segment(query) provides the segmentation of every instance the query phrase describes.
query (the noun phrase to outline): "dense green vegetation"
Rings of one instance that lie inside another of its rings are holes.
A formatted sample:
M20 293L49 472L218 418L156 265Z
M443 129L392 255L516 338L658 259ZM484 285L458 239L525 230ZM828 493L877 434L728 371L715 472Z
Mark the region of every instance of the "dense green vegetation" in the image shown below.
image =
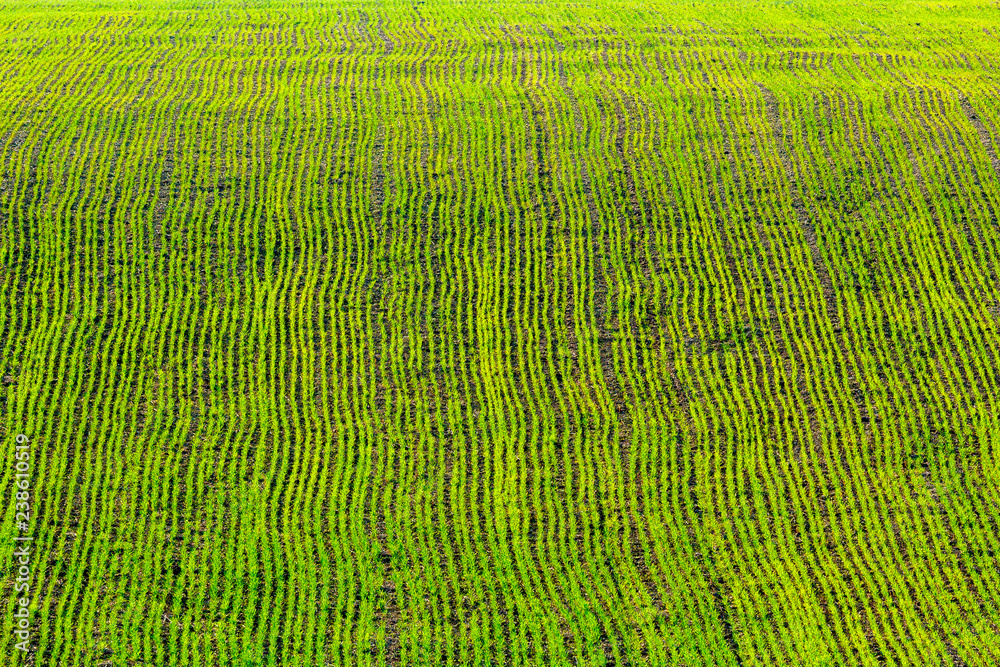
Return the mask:
M5 448L0 560L4 568L4 628L14 612L14 434L32 437L34 508L33 652L23 655L2 631L3 665L471 665L992 666L1000 664L1000 377L1000 225L1000 15L994 3L621 3L461 2L82 3L75 0L0 8L0 430Z

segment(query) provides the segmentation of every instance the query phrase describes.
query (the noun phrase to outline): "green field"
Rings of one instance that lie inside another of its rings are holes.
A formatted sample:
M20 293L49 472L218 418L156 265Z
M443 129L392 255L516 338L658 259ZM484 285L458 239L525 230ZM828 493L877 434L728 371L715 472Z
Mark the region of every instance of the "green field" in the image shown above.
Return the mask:
M0 664L43 667L302 666L997 667L1000 657L1000 13L997 2L564 2L518 1L296 2L70 0L0 6L0 435L2 439ZM29 652L17 648L17 537L31 535ZM30 525L16 524L15 435L30 438Z

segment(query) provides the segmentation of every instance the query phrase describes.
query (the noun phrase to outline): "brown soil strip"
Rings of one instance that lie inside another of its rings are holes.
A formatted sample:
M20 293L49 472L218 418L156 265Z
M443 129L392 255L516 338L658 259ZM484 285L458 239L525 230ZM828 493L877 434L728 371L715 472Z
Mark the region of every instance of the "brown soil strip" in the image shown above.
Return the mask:
M975 129L996 173L1000 176L1000 162L993 139L982 120L978 115L967 96L960 93L959 100L962 109Z
M874 443L874 436L868 404L864 397L864 391L854 371L854 366L849 363L843 366L848 387L859 414L866 443ZM881 662L886 660L885 653L878 644L876 637L883 632L880 626L878 635L873 629L873 625L867 607L862 603L855 607L869 647L876 659ZM875 599L863 578L856 577L844 566L838 554L835 561L853 599L859 599L856 590L861 589L869 599ZM846 359L851 356L849 333L841 330L836 337L841 355ZM851 121L854 151L862 144L858 121ZM834 109L834 102L825 94L821 103L827 115L831 115ZM823 155L829 158L832 153L824 135L821 133L819 139ZM838 110L850 116L849 103L838 96L837 104ZM857 157L864 162L866 171L871 168L871 162L866 152ZM849 470L850 466L842 454L841 459L844 470ZM890 659L898 659L892 646L887 648L891 653ZM857 495L852 489L855 502L859 502ZM854 544L863 549L862 545L855 539ZM876 617L875 625L882 626Z
M794 168L785 143L786 137L778 111L778 102L774 93L761 84L757 84L764 98L767 118L770 123L784 174L790 181L792 205L808 246L823 289L829 318L835 330L840 327L835 298L828 272L817 244L814 229L799 189L794 180ZM807 420L813 441L813 450L816 455L818 482L820 486L829 486L832 479L822 446L822 430L816 415L817 409L804 374L800 374L797 380L791 370L793 356L798 368L807 368L802 359L790 349L779 332L777 307L770 288L767 292L768 309L771 314L777 350L784 362L787 374L795 383L801 400L802 412ZM813 592L830 628L836 627L828 599L806 552L811 550L813 558L819 559L815 545L805 546L800 535L810 533L808 517L802 531L798 529L793 518L793 530L798 538L795 545L803 559ZM833 543L829 512L824 494L817 494L816 500L827 543ZM762 224L758 223L760 237L765 246L765 256L773 258L770 239ZM846 572L839 553L831 548L830 555L843 577ZM851 654L837 637L837 650L844 656ZM870 648L874 655L881 655L881 650L869 640ZM774 276L773 259L768 259L771 265L770 274Z
M578 137L584 137L584 125L578 102L568 82L568 78L562 58L562 53L565 48L550 27L544 26L545 32L552 41L557 52L559 87L571 107L575 130ZM580 165L581 187L588 206L588 212L592 230L596 230L599 224L599 220L588 171L586 166L582 161ZM595 290L595 308L599 314L603 313L603 298L607 288L603 284L603 275L596 271L598 286ZM569 647L575 643L575 638L566 633L567 649L571 663L575 664L575 657ZM572 303L567 303L567 322L572 322ZM607 661L613 660L608 647L602 646ZM575 337L573 340L573 360L578 359ZM581 541L582 535L578 530L575 543L582 549ZM578 476L574 471L573 480L573 488L579 487ZM606 634L602 626L602 634ZM575 328L566 327L571 330Z
M385 650L386 665L394 667L400 663L400 650L399 625L401 619L400 596L397 590L395 565L389 545L384 504L381 502L387 492L385 477L366 499L365 517L372 516L371 502L377 502L379 506L375 510L375 534L380 547L379 559L383 566L383 583L381 589L383 609L376 611L376 617L385 627ZM381 226L384 210L386 183L385 127L381 122L375 132L372 161L372 200L370 206L370 215L376 226ZM385 32L380 20L374 27L375 34L382 45L382 51L373 64L372 69L377 99L382 97L382 83L385 78L384 59L394 51L394 45ZM385 441L380 454L390 459L384 464L386 468L396 464L391 445Z
M758 85L764 96L767 108L767 116L779 148L779 155L784 172L789 180L792 197L792 205L808 246L815 270L821 283L829 320L836 331L840 326L836 296L829 273L818 245L814 226L795 181L795 172L785 143L787 136L784 131L778 111L778 102L774 93L762 85Z
M709 191L709 202L717 224L720 241L723 249L726 266L735 287L737 304L742 311L745 302L744 289L729 236L726 230L725 219L723 212L728 206L725 183L721 177L716 181L714 192ZM729 130L723 118L723 105L716 91L712 87L712 95L717 126L722 134L722 145L725 157L733 167L733 174L739 173L732 148Z
M975 175L972 185L975 189L971 197L979 197L978 203L985 208L989 221L995 223L998 216L990 197L981 195L982 182L1000 174L1000 158L997 154L992 135L966 95L961 89L954 86L957 94L960 106L974 128L991 164L994 174L980 173L977 168L972 167ZM989 248L989 243L978 230L965 223L963 229L977 260L988 272L989 278L995 281L998 274L997 267L986 248ZM968 155L968 162L970 166L974 163L970 150L965 139L958 132L957 142Z
M925 626L934 628L955 665L965 664L936 618L932 618L930 624L908 578L902 577L913 603L917 616ZM926 185L909 138L904 133L902 138L905 150L916 178L917 184L921 194L933 211ZM894 515L890 512L888 517L902 555L901 562L905 563L910 561L902 534ZM954 548L956 542L954 534L945 515L943 519L949 538L949 544ZM959 569L964 575L971 591L975 592L963 563L956 555ZM884 164L891 164L886 159L880 143L877 139L874 144L882 155ZM864 429L868 438L872 437L870 421L865 420ZM849 369L849 380L852 389L859 386ZM887 108L893 108L887 94L886 102ZM863 401L855 396L860 406ZM932 131L924 124L925 131ZM911 95L915 92L907 86ZM897 192L900 184L896 184ZM863 414L867 415L867 409ZM944 510L939 506L943 514Z
M913 605L915 613L922 624L929 627L926 616L907 575L907 571L912 567L912 561L906 541L899 526L896 513L889 507L884 516L891 529L896 543L898 555L893 561L904 585L905 591ZM871 142L878 154L876 159L880 164L887 165L895 164L889 157L878 135L874 134ZM900 177L890 170L886 175L892 186L892 190L898 197L903 187ZM896 631L898 637L908 640L903 633L904 629L898 621L891 616L887 619ZM871 423L866 425L866 433L871 433ZM860 126L861 112L859 108L857 114ZM926 314L922 314L922 320L926 320ZM949 653L954 653L953 647Z
M549 163L546 159L547 145L544 110L540 102L529 94L526 105L526 121L534 130L534 150L526 150L527 173L537 173L540 185L539 189L531 189L531 208L545 230L544 264L544 279L549 287L556 285L554 261L555 253L555 221L562 220ZM542 352L540 364L544 378L538 386L543 387L554 418L554 430L556 434L565 433L567 428L555 386L559 379L553 359L556 351L555 341L547 340L543 335L537 343ZM543 571L538 551L539 536L546 534L551 518L546 517L543 507L533 507L529 522L529 549L536 568L544 580L550 580L564 600L562 588L550 573ZM560 489L565 489L565 472L557 456L553 486ZM540 632L540 655L548 655L550 650L545 635ZM548 330L555 332L558 328L550 313L540 313L547 321ZM529 488L536 473L529 470Z
M935 502L938 514L947 535L947 542L952 552L955 564L962 575L966 588L982 609L985 605L968 570L968 566L958 546L958 541L946 510L937 493L930 476L930 469L925 466L923 471L926 487L930 495ZM928 189L917 159L917 154L906 131L900 130L907 157L916 176L920 191L936 224L940 224L940 217L936 212L931 195ZM917 612L922 621L935 629L955 665L961 667L965 664L937 616L932 616L930 625L921 605L915 601ZM907 86L907 91L913 100L922 106L923 115L927 117L930 113L922 98L923 89L917 90ZM971 120L974 114L966 99L962 107ZM934 129L928 126L924 118L920 118L920 123L925 133L932 133ZM991 159L995 165L996 156L992 149L992 140L988 146ZM930 530L923 515L918 514L929 535ZM964 371L959 364L958 371L964 375ZM887 96L886 101L888 107L890 101ZM960 264L959 270L964 274ZM910 583L906 579L908 588Z
M644 496L641 475L633 480L630 475L632 466L631 456L632 422L623 390L618 381L614 368L610 332L605 330L602 317L598 317L600 355L602 372L609 389L617 417L621 426L619 434L619 445L624 473L623 478L625 487L636 486L639 516L644 516ZM624 146L624 137L627 130L626 115L616 104L614 113L616 124L616 151L625 180L628 214L634 228L640 227L643 223L632 166L627 159ZM645 589L659 612L665 614L666 610L647 563L636 516L630 513L629 519L631 557ZM645 274L648 279L650 268L642 262ZM634 324L631 333L634 341L638 336ZM650 560L656 561L655 552L649 549ZM640 257L634 241L632 251L635 256ZM629 402L636 403L636 397L633 391Z
M722 626L723 637L738 667L743 665L742 657L729 613L729 602L732 593L724 579L713 575L717 570L715 558L710 549L706 552L701 544L694 525L702 525L703 510L698 499L696 472L693 458L685 450L685 445L691 443L688 438L678 437L676 447L676 460L681 463L690 457L691 463L687 476L688 494L691 500L689 512L687 504L682 504L684 516L683 521L702 577L713 602L713 607ZM691 423L691 416L688 394L676 371L676 360L674 356L672 346L667 345L669 356L664 361L668 375L671 380L677 399L679 411L684 415L685 423ZM656 66L664 85L670 90L675 104L679 102L678 98L672 87L664 64L659 53L656 53ZM677 52L671 51L674 68L683 81L686 71L681 63L677 63ZM666 326L661 325L661 330L666 330Z

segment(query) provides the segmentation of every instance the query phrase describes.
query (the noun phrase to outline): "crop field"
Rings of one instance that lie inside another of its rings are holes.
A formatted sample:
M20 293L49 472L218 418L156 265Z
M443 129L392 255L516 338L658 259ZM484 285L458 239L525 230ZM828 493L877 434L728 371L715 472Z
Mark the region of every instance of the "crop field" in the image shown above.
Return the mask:
M584 2L418 0L303 2L65 0L0 6L0 482L0 664L41 667L356 666L997 667L1000 656L1000 9L995 2Z

